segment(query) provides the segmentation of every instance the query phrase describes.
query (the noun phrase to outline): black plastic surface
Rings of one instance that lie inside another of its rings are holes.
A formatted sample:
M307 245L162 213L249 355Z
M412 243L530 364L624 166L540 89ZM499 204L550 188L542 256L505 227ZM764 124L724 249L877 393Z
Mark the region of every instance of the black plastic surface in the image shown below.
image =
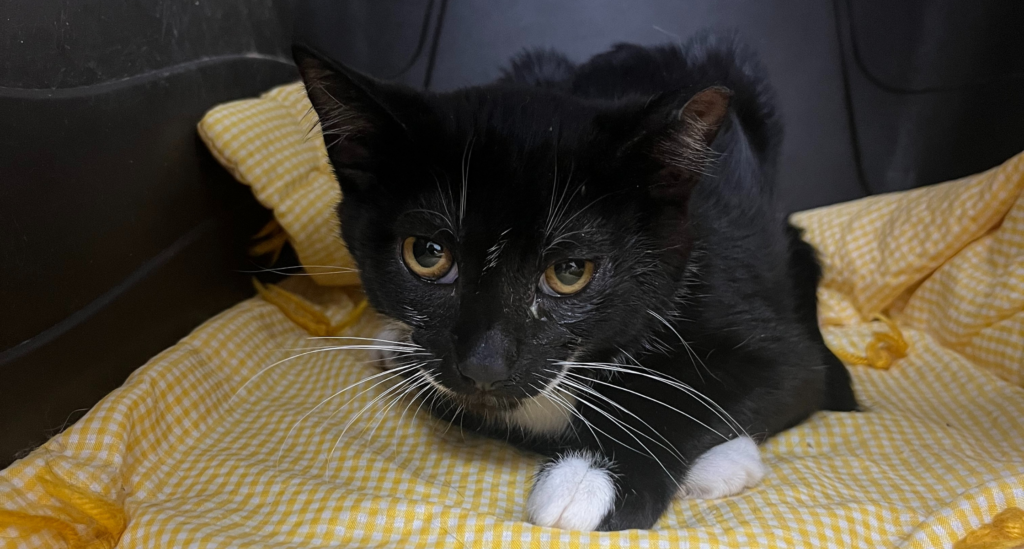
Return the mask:
M783 199L790 211L863 197L853 158L845 108L834 16L830 2L791 2L784 0L713 1L647 0L643 1L595 0L583 3L566 0L453 0L447 3L430 89L441 90L488 82L499 76L499 67L524 47L547 46L559 49L575 60L582 60L620 41L649 44L679 41L706 27L725 33L734 32L760 53L776 88L787 133L780 163ZM429 0L404 2L399 10L393 2L301 0L296 15L297 35L337 57L341 61L383 79L399 72L414 55ZM422 88L430 55L424 55L396 81ZM429 38L433 37L442 0L434 3Z
M196 135L196 123L209 108L225 101L252 96L298 77L290 60L290 2L236 0L140 0L135 2L40 0L0 5L0 286L0 465L61 427L76 409L87 408L122 383L129 373L216 313L253 293L248 271L254 266L243 256L247 240L269 217L249 193L215 162Z
M212 184L205 175L218 167L202 165L205 146L197 140L195 125L209 107L243 93L255 95L274 83L292 78L292 67L282 62L244 59L225 59L215 63L192 64L110 84L42 92L0 92L5 108L2 118L6 131L0 132L0 172L6 175L0 191L0 249L6 266L0 274L0 303L4 304L5 314L18 321L0 332L0 350L6 350L33 337L88 304L213 213L217 197L230 189L225 183Z
M901 2L836 0L841 20L840 31L848 69L851 113L857 138L855 144L865 185L873 193L900 190L962 177L991 168L1024 149L1024 43L1024 3L998 0L971 2L937 2L930 0L906 0Z
M845 4L848 13L852 42L851 54L864 77L883 90L903 94L917 94L980 86L1017 79L1024 81L1024 33L1020 32L1024 22L1024 3L1004 0L973 0L969 2L957 2L926 0L908 0L897 2L886 0L839 0Z
M242 54L251 57L290 58L291 2L268 0L11 0L0 3L0 87L35 89L80 87L110 82L197 61Z

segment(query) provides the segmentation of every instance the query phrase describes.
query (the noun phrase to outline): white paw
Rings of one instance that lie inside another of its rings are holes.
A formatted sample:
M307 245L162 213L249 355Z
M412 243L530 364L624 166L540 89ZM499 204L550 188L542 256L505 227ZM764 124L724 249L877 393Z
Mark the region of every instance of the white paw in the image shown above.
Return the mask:
M765 469L761 461L757 444L750 438L745 436L736 438L712 448L698 458L688 472L682 485L682 497L701 499L713 499L726 497L740 493L746 488L756 485L764 477Z
M613 475L608 469L608 462L597 456L583 451L565 454L540 472L527 503L528 520L535 525L573 530L595 530L614 506L616 493Z

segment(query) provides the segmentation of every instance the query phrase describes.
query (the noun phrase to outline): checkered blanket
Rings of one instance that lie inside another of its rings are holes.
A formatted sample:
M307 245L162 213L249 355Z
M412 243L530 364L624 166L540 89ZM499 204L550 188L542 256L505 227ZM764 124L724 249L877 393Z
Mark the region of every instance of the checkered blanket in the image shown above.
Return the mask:
M67 431L0 473L0 545L15 547L523 547L948 547L1007 508L1024 506L1024 156L1019 156L988 172L942 185L875 197L797 214L793 219L822 254L826 272L820 291L820 322L828 344L848 356L861 356L876 334L892 330L873 315L886 313L910 348L887 369L850 365L862 413L822 413L768 441L761 449L768 471L762 484L738 496L712 501L677 500L653 530L604 533L571 532L525 524L523 510L539 457L441 424L410 401L388 399L391 383L361 350L327 351L277 305L257 296L222 313L146 364ZM351 261L338 238L333 206L339 198L318 137L304 138L311 121L300 122L309 105L295 84L211 111L199 129L219 159L273 211L304 262L321 275L290 280L283 286L329 321L342 323L359 298L352 288ZM379 319L369 312L344 335L373 335Z

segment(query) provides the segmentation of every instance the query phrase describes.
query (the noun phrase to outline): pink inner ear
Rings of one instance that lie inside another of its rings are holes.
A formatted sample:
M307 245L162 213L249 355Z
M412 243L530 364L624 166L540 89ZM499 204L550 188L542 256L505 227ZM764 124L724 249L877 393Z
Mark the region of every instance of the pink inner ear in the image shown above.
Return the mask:
M697 131L706 143L713 140L728 111L729 103L733 93L723 86L714 86L699 92L690 99L680 112L680 120L689 123L694 123L698 125Z

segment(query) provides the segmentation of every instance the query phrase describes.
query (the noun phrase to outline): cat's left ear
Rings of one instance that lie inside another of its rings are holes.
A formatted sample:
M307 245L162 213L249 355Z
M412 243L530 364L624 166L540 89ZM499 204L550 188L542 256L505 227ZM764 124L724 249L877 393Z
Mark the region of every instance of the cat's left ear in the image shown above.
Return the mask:
M401 163L405 154L413 147L407 122L410 113L423 112L419 97L413 90L379 81L343 66L297 44L293 49L294 59L305 84L309 99L318 116L329 157L344 194L349 196L373 189L378 179L379 170L382 165Z
M649 152L661 168L651 187L652 195L659 199L686 203L693 188L714 160L712 145L728 115L732 91L722 86L712 86L696 93L686 101L682 108L670 109L669 114L670 121L652 134L653 142L649 142ZM664 118L664 113L656 115Z

